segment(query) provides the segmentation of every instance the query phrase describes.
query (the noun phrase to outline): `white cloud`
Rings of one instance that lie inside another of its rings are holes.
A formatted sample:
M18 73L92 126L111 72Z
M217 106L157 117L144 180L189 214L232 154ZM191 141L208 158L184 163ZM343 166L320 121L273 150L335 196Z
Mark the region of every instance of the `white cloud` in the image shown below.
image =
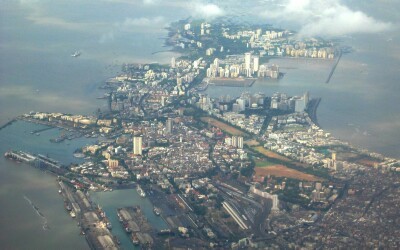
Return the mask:
M343 4L338 0L284 0L282 4L268 5L269 9L261 14L264 18L280 21L289 21L301 25L300 35L312 36L314 35L337 36L358 33L374 33L384 31L391 28L391 24L377 20L360 11L353 10Z
M164 17L160 16L156 16L158 17L150 18L144 18L146 17L138 18L126 18L123 23L118 23L117 25L120 29L127 30L133 29L139 27L152 28L150 27L158 28L162 28L165 21Z
M214 4L210 4L194 3L195 4L191 6L187 6L192 10L194 16L208 19L212 19L223 15L225 14L224 10L222 9L218 6Z
M143 0L143 4L148 5L153 5L157 3L157 0Z
M102 34L99 40L99 43L103 44L105 43L114 41L114 32L110 32Z

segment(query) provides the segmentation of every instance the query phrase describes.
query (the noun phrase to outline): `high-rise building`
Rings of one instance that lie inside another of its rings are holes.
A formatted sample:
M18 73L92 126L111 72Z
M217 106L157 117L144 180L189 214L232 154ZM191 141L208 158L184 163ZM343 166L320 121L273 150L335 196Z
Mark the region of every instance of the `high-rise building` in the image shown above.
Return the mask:
M337 156L336 152L332 152L331 156L332 160L332 161L336 161Z
M237 147L238 145L238 137L236 136L232 136L232 146Z
M239 136L237 138L237 147L241 149L243 149L243 137Z
M239 110L240 111L238 112L243 111L245 110L245 106L246 102L243 98L238 98L240 99L236 99L238 100L236 101L238 105Z
M259 69L259 58L257 55L255 58L254 56L253 65L253 69L256 73Z
M217 58L215 58L213 63L214 63L215 66L218 70L219 66L219 59Z
M298 98L296 99L295 100L295 112L303 112L306 108L305 103L303 98Z
M175 57L172 57L171 62L171 68L175 68L176 66L176 61Z
M245 53L245 69L246 71L250 71L251 69L251 53Z
M306 108L307 108L309 100L309 92L308 91L304 94L303 99L304 97L304 103Z
M226 137L225 140L225 144L229 146L233 145L232 144L232 138L228 137Z
M140 136L134 136L133 141L133 154L136 155L142 155L142 137Z
M169 134L173 133L172 132L173 124L173 120L170 118L168 118L166 122L166 132Z

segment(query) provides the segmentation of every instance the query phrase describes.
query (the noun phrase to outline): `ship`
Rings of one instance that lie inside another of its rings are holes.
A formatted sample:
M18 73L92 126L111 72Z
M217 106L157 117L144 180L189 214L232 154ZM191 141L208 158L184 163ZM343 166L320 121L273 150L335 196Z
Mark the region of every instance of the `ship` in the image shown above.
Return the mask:
M72 209L69 203L65 201L64 204L65 208L67 211L71 211Z
M121 244L121 243L118 237L117 236L113 236L114 241L119 245Z
M141 197L145 197L146 195L142 188L138 185L137 188L137 190L139 194Z
M72 55L71 53L71 57L78 57L82 54L81 53L80 51L75 51Z
M140 242L138 237L136 233L132 233L131 239L133 244L135 245L139 245Z
M154 206L153 211L158 217L161 213L160 209Z
M119 210L117 213L119 221L122 222L123 222L123 220L122 215L121 217Z
M174 233L174 232L169 229L164 229L160 230L158 233L157 231L157 235L161 236L172 235L173 237Z
M125 232L127 233L131 233L132 232L128 225L126 225L125 228Z

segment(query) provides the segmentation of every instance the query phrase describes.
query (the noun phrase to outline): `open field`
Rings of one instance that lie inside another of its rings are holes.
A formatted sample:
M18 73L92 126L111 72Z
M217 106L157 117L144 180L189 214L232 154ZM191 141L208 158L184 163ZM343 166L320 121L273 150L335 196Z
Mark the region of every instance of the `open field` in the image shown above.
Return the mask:
M292 162L292 160L286 157L280 155L276 153L266 149L265 148L261 146L256 146L258 147L254 147L254 151L255 150L260 153L267 157L277 159L282 161L291 162Z
M211 125L219 128L229 134L237 136L246 136L247 134L238 129L235 128L223 122L217 120L211 117L201 117L201 120Z
M304 173L294 169L292 169L282 165L273 165L271 166L257 167L253 170L255 170L255 176L258 177L265 177L269 175L277 177L284 177L301 180L310 181L322 181L322 179L312 175Z
M255 163L256 165L255 166L256 168L261 167L266 167L276 165L275 163L270 162L266 160L256 160Z
M359 159L361 160L357 160L357 163L361 164L365 166L371 167L375 167L375 166L379 165L379 163L381 162L367 159Z
M253 139L251 140L246 140L244 143L244 144L250 146L248 147L259 146L260 144L260 143Z

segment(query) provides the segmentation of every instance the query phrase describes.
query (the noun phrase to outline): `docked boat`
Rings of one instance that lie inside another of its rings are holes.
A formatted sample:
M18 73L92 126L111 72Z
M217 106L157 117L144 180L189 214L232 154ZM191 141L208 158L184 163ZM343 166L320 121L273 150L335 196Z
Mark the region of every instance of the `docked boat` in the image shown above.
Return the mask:
M119 212L119 210L117 213L119 221L122 222L123 222L123 219Z
M117 244L120 245L121 243L118 237L117 236L113 236L114 239Z
M139 245L140 243L140 242L136 233L133 233L131 237L132 243L135 245Z
M131 229L127 226L125 228L126 233L131 233Z
M153 211L155 214L155 215L159 216L161 214L161 210L158 208L154 206Z
M64 204L64 206L67 211L71 211L72 209L69 203L65 201Z
M73 218L77 217L76 216L76 214L73 210L70 212L70 216Z
M145 197L146 195L142 188L138 185L137 188L137 190L139 194L141 197Z
M75 153L72 155L76 158L83 158L86 156L84 154L80 153Z

